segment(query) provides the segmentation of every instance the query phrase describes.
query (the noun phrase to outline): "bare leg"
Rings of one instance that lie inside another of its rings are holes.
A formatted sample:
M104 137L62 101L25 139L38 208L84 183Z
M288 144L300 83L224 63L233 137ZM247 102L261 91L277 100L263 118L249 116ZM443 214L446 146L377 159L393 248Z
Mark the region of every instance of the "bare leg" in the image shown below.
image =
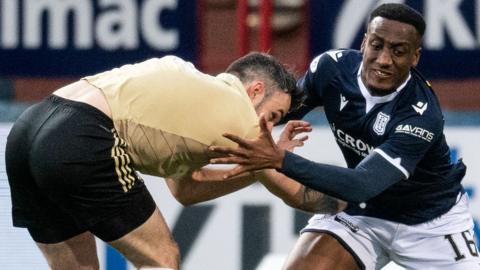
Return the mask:
M77 269L82 270L99 269L99 264L96 252L96 246L94 236L89 232L85 232L60 243L50 244L36 243L46 258L50 268L54 270L69 269Z
M290 269L317 270L355 270L359 269L358 264L350 253L333 237L327 234L316 233L312 232L308 232L301 234L293 249L288 256L283 269L290 270Z
M127 257L128 260L134 264L137 268L144 267L166 267L174 269L178 269L180 252L176 243L173 239L169 229L162 216L158 208L157 208L147 221L136 229L117 240L108 243Z

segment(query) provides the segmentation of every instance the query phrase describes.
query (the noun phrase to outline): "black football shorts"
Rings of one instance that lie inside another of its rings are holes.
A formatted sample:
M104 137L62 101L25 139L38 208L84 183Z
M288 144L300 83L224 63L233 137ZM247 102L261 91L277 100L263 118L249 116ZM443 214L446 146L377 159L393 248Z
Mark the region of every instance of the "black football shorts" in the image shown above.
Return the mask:
M11 192L13 224L18 227L26 227L35 241L42 243L58 243L88 230L106 242L116 240L144 223L155 210L156 205L143 182L134 170L126 150L127 146L124 140L118 137L111 119L103 113L90 105L65 99L52 95L28 109L17 120L8 136L5 157L7 173Z

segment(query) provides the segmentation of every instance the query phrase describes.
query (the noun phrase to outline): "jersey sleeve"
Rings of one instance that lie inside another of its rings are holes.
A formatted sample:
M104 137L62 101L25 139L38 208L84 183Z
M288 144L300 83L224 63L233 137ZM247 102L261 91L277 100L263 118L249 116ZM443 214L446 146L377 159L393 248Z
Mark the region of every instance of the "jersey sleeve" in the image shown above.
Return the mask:
M413 173L417 165L434 143L443 136L443 119L417 115L406 119L397 123L395 127L390 131L386 141L374 150L381 155L404 174L406 178L409 178Z
M282 166L279 171L298 182L313 189L348 202L364 202L379 194L383 191L403 178L403 174L399 171L394 169L387 160L377 153L373 152L358 164L354 169L325 164L317 163L286 151Z

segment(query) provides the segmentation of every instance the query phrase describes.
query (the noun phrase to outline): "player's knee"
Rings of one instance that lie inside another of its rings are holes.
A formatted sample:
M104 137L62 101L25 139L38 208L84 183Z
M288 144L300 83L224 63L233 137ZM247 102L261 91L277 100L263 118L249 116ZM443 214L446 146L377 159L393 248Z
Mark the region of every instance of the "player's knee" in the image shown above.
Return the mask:
M167 254L168 254L167 259L168 260L174 263L176 264L174 265L179 265L180 257L180 250L177 243L172 239L169 242L165 247L164 249L157 251L157 255L163 259L162 257Z
M282 268L282 270L289 270L302 269L304 266L302 260L298 260L297 258L291 259L293 258L288 258L286 262L284 264Z
M151 252L148 259L136 263L132 262L137 268L142 269L146 267L165 267L174 269L178 269L180 261L180 251L178 246L176 242L172 239L163 243L160 247L156 249Z

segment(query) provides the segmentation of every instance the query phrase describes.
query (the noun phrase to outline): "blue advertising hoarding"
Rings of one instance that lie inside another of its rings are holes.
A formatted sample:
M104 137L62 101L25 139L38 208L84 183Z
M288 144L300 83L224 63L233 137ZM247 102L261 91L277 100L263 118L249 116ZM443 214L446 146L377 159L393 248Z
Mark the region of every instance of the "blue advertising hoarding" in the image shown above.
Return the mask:
M43 76L77 76L90 74L124 64L143 60L150 57L158 57L168 54L174 54L194 63L197 58L197 26L196 1L185 0L21 0L0 0L0 75Z
M320 1L310 1L311 10L310 33L310 45L312 57L332 48L359 48L364 34L369 13L376 5L387 2L404 3L414 8L423 14L427 25L422 47L419 68L426 77L432 79L455 79L480 77L480 0L406 0L402 1L354 0L324 0Z

